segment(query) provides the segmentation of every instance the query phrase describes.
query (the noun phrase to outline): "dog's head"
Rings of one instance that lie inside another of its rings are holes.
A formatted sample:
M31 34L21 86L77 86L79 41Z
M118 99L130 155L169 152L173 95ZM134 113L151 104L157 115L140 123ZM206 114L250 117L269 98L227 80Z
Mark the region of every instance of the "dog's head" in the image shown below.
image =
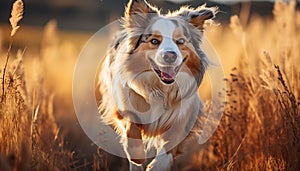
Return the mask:
M162 15L158 9L154 7L144 0L130 0L125 11L124 23L125 33L128 37L126 44L129 48L129 53L128 60L126 60L129 70L137 75L148 72L153 72L159 79L163 85L170 85L176 81L180 74L185 72L192 76L200 85L205 69L208 64L208 59L201 49L200 44L203 32L205 21L214 18L218 8L207 8L203 6L195 9L187 7L183 7L177 11Z

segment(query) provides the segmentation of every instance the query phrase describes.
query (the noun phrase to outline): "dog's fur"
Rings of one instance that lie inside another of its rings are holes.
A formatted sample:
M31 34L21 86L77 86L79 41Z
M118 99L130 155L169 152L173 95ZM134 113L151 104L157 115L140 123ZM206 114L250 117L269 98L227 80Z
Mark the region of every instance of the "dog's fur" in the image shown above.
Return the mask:
M100 67L97 88L99 107L102 121L112 126L120 136L122 146L130 162L130 170L143 170L143 166L148 170L169 170L173 162L174 148L169 144L173 141L180 141L178 137L185 137L196 131L199 124L198 119L202 106L198 96L197 91L209 62L208 58L200 48L201 39L203 35L204 25L205 21L214 18L218 8L207 8L204 6L197 8L183 7L177 11L164 15L160 14L160 11L144 0L130 0L127 6L123 20L123 30L116 37L102 62ZM155 149L156 156L146 163L147 153Z

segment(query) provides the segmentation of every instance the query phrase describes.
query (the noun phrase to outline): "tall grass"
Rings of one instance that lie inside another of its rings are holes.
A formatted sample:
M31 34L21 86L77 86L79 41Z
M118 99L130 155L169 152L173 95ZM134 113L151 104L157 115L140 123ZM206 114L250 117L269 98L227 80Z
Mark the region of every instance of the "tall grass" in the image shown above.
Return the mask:
M13 38L20 27L17 22L22 18L23 8L23 3L21 0L17 0L13 6L10 21L12 28L10 35L10 42L5 61L5 65L1 71L2 75L1 84L2 96L0 106L0 161L0 170L8 171L11 170L59 170L71 168L73 164L72 156L73 154L69 151L64 149L64 146L61 134L54 117L53 108L53 96L46 91L44 89L42 78L37 75L35 76L39 78L32 78L31 81L38 80L37 82L31 83L31 87L27 86L23 61L23 57L25 50L21 51L19 50L16 55L12 53L13 42Z
M11 11L11 16L9 20L12 28L11 30L10 37L9 47L7 51L7 54L4 67L3 70L2 76L2 80L5 80L5 77L7 65L10 57L11 47L12 49L13 38L20 26L18 26L18 22L23 18L23 3L21 0L17 0L13 5L13 7ZM5 89L4 82L6 81L2 81L2 91L1 102L3 102L5 95Z
M300 69L297 65L300 61L300 12L296 10L296 2L292 1L288 3L275 2L272 18L266 19L253 15L248 17L248 12L244 12L241 16L232 16L230 25L218 26L208 30L207 35L221 57L224 68L228 76L226 80L228 86L227 93L227 100L223 117L213 137L197 151L193 152L194 148L198 148L197 143L191 144L187 150L189 152L188 157L178 158L175 163L176 170L296 170L300 168L300 113L299 109L300 87ZM1 71L0 87L2 100L0 104L0 170L98 170L121 169L127 168L126 160L117 159L98 149L89 154L74 154L72 147L90 146L90 144L77 145L79 140L86 138L82 135L78 137L78 127L74 132L73 127L64 127L57 123L70 124L76 120L72 108L71 95L71 85L72 73L77 54L72 44L62 43L56 25L56 21L50 21L45 28L44 38L41 42L39 57L34 56L26 49L16 51L11 40L8 47L1 47L5 52L0 51ZM68 145L62 135L64 131L71 132L70 141ZM10 32L9 37L19 36L17 32ZM22 29L16 24L11 24L15 28ZM66 119L67 115L74 119ZM249 4L245 8L249 10ZM0 45L6 45L1 41Z
M193 168L205 170L298 170L300 166L300 105L299 101L300 89L299 80L300 68L297 66L300 61L300 57L299 46L300 42L299 31L300 26L298 21L300 20L299 14L296 10L296 2L292 1L288 4L276 2L273 11L275 17L271 20L263 20L259 18L253 18L246 28L241 25L238 16L232 16L230 26L232 30L227 30L227 34L236 35L230 39L221 40L232 45L237 42L241 45L230 46L229 51L239 51L238 64L231 70L227 82L228 86L227 93L227 101L226 108L218 129L210 141L207 148L194 156ZM233 53L224 51L225 55ZM225 58L231 58L231 55Z

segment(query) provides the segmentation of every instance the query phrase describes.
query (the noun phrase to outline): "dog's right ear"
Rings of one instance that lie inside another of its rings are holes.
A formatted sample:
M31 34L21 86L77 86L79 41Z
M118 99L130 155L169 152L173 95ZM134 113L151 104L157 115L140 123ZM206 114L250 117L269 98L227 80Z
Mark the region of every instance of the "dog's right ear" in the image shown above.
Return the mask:
M156 13L158 12L157 8L156 8L148 3L146 0L129 0L128 4L127 5L125 13L125 17L130 17L134 15L138 15L152 13Z
M156 8L152 6L145 0L129 0L129 1L125 10L125 12L123 20L123 26L126 30L129 40L129 53L138 47L141 36L144 32L148 25L152 17L156 16L159 14L159 10Z
M129 1L126 8L125 13L126 26L130 28L139 27L143 26L143 23L148 24L150 18L156 14L159 13L159 10L153 6L149 4L146 0L129 0Z

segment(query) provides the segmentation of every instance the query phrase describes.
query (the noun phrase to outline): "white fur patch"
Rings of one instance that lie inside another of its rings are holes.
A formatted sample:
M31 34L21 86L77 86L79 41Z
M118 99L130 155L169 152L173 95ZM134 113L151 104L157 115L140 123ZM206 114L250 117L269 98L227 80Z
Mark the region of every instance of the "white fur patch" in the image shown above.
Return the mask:
M159 31L162 37L162 41L158 48L157 53L161 52L162 51L175 51L178 56L177 60L175 64L175 65L179 65L182 63L183 59L182 55L176 43L174 42L173 37L174 31L175 33L176 26L173 22L167 19L163 18L161 18L154 23L152 27L151 26L152 31ZM156 62L160 61L158 58L160 57L156 55Z
M173 36L173 34L176 28L175 24L171 21L167 19L165 19L163 18L158 20L153 24L152 29L154 31L160 31L160 33L161 33L163 37L172 38Z

